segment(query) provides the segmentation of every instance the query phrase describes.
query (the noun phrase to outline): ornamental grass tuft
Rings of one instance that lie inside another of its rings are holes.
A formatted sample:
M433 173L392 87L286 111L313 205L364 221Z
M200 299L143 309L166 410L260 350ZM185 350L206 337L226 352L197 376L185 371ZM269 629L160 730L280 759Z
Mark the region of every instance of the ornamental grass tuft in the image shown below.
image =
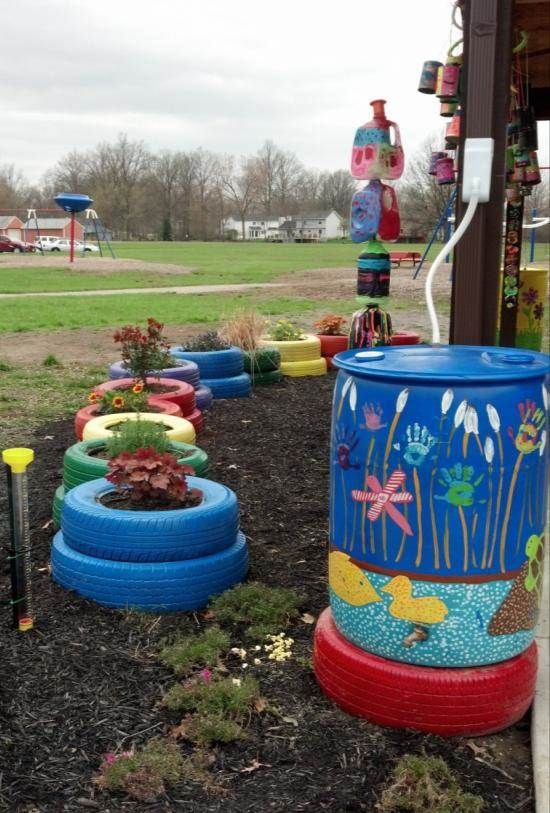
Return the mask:
M216 619L221 623L234 624L247 624L246 634L250 638L256 640L263 640L269 635L273 635L286 627L290 621L298 615L298 609L302 602L302 598L292 590L267 586L259 582L249 582L237 586L225 592L214 599L209 606Z
M176 674L180 676L188 675L194 667L216 665L222 655L229 649L230 641L229 635L221 630L216 626L212 626L197 635L191 635L183 637L162 649L159 655L161 662L173 669Z

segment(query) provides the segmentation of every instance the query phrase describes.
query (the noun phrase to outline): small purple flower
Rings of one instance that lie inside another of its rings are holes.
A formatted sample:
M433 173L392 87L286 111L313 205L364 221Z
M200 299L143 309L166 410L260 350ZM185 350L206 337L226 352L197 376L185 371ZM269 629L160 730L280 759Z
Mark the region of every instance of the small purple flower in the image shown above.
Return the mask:
M542 302L537 302L533 309L533 313L535 320L540 321L542 320L544 313L544 306Z
M109 752L104 755L104 762L108 765L112 765L116 760L116 756L113 752Z
M208 683L211 681L212 677L212 671L207 668L205 668L200 671L200 676L204 682Z
M521 294L523 302L527 305L533 305L536 301L538 297L538 291L531 287L526 291Z

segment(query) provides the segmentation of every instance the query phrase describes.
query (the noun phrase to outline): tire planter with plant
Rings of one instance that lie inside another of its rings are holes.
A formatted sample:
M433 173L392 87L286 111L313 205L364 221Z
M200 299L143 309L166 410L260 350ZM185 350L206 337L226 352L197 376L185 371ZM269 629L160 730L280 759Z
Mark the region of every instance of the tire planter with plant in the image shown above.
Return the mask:
M344 638L336 627L328 607L320 616L315 632L313 661L316 678L324 692L346 711L379 725L417 730L447 736L473 736L490 734L509 726L521 719L531 704L535 687L537 668L537 648L535 643L522 653L511 659L484 667L464 668L419 667L385 659L362 650Z
M311 335L305 335L302 339L283 341L273 340L267 336L263 337L259 343L261 348L269 348L278 350L280 354L281 362L291 362L313 360L320 358L320 342L317 336Z
M188 351L179 346L170 348L170 354L179 361L189 361L195 363L198 367L201 381L208 379L219 379L228 378L240 375L244 369L243 351L238 347L230 347L226 349L197 351Z
M320 348L321 356L327 359L327 365L328 369L333 369L332 360L333 356L340 352L347 350L349 345L348 335L344 330L344 326L347 322L346 318L338 314L328 313L323 316L314 323L314 328L317 330L316 335L320 342Z
M238 505L235 493L219 483L188 475L187 480L190 489L200 489L202 496L201 504L191 507L167 510L125 510L101 504L100 497L116 496L116 488L105 479L92 480L66 492L63 503L61 524L65 543L74 550L96 558L130 562L174 562L211 555L230 547L235 541L239 527Z
M78 410L75 416L74 424L75 430L75 435L78 440L82 440L84 427L92 418L99 417L97 413L97 405L91 404ZM154 413L176 417L182 417L181 409L177 404L160 399L154 396L149 396L147 402ZM109 413L113 415L128 413L116 413Z
M147 377L146 384L148 392L157 399L174 403L179 406L184 417L196 408L196 393L193 385L181 380L162 377L161 378ZM135 385L135 379L130 378L108 380L93 388L100 396L107 392L130 389Z
M327 369L335 369L331 359L337 354L348 349L348 337L344 335L327 335L317 334L318 337L321 343L321 356L327 360Z
M202 383L212 391L212 395L214 399L223 399L241 397L248 397L251 393L252 384L250 376L243 372L241 374L226 378L201 379Z
M180 381L184 381L190 384L195 388L199 385L199 370L196 364L190 361L184 361L183 358L177 366L167 367L159 371L149 371L148 377L176 379ZM131 371L123 362L115 362L109 365L108 372L110 380L128 378Z
M112 427L129 420L144 420L163 424L166 428L167 438L172 441L179 441L194 444L196 433L192 423L185 419L157 413L120 413L100 416L91 419L85 426L83 432L83 440L106 439L114 433Z
M313 376L325 375L327 371L327 362L325 358L319 357L308 361L281 362L281 371L284 376L294 377Z
M150 612L167 612L196 610L205 607L211 598L243 580L248 570L248 555L246 541L241 531L232 545L217 553L193 559L163 562L125 562L91 557L74 550L63 540L63 532L59 531L54 538L51 557L51 571L53 580L59 585L106 607L132 609Z
M250 375L252 386L271 384L280 382L283 378L280 368L281 359L279 351L275 349L265 348L261 348L256 350L244 352L244 362L245 372Z

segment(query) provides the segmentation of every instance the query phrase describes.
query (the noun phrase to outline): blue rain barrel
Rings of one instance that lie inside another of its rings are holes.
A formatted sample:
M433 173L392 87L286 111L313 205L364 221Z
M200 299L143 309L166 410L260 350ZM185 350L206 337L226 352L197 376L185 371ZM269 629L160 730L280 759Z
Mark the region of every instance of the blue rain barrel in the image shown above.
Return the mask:
M541 353L506 348L458 346L410 346L368 351L349 350L333 357L339 371L334 392L331 439L329 590L333 618L342 635L362 649L386 658L414 664L447 667L480 665L503 661L525 650L532 641L540 603L545 521L547 513L549 359Z

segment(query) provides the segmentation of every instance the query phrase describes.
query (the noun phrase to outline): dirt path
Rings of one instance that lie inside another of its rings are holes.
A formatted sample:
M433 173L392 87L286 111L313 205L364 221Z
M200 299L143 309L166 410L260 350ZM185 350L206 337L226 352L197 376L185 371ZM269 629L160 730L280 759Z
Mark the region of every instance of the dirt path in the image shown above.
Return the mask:
M160 274L185 274L190 273L195 269L177 264L150 262L134 259L114 259L110 257L90 256L75 256L74 262L70 264L68 256L56 253L43 256L39 254L21 254L1 253L0 258L0 271L2 267L13 268L25 267L40 268L52 268L63 269L81 272L94 272L94 276L103 275L108 275L114 272L127 271L150 271Z
M196 294L245 291L275 291L282 297L303 297L319 301L319 311L309 312L297 320L306 330L311 330L312 323L320 313L330 310L330 299L339 300L352 298L355 292L356 276L351 268L328 268L310 270L281 276L275 283L230 285L172 286L167 288L110 290L83 292L65 292L67 296L89 296L127 293L138 294L159 293ZM50 352L63 363L80 362L90 364L102 364L113 360L117 355L112 342L113 327L98 329L80 329L43 332L39 331L0 335L0 358L13 363L40 363ZM389 306L395 330L408 330L419 333L424 338L429 338L429 325L424 299L425 273L414 281L411 269L401 269L392 273L391 292L395 307ZM434 296L442 302L449 302L451 287L447 268L443 267L434 287ZM166 332L170 341L174 343L181 341L183 335L195 335L205 329L202 324L182 327L168 326ZM442 336L447 336L449 318L444 313L441 318ZM40 298L43 294L25 296ZM49 296L62 294L44 294Z

